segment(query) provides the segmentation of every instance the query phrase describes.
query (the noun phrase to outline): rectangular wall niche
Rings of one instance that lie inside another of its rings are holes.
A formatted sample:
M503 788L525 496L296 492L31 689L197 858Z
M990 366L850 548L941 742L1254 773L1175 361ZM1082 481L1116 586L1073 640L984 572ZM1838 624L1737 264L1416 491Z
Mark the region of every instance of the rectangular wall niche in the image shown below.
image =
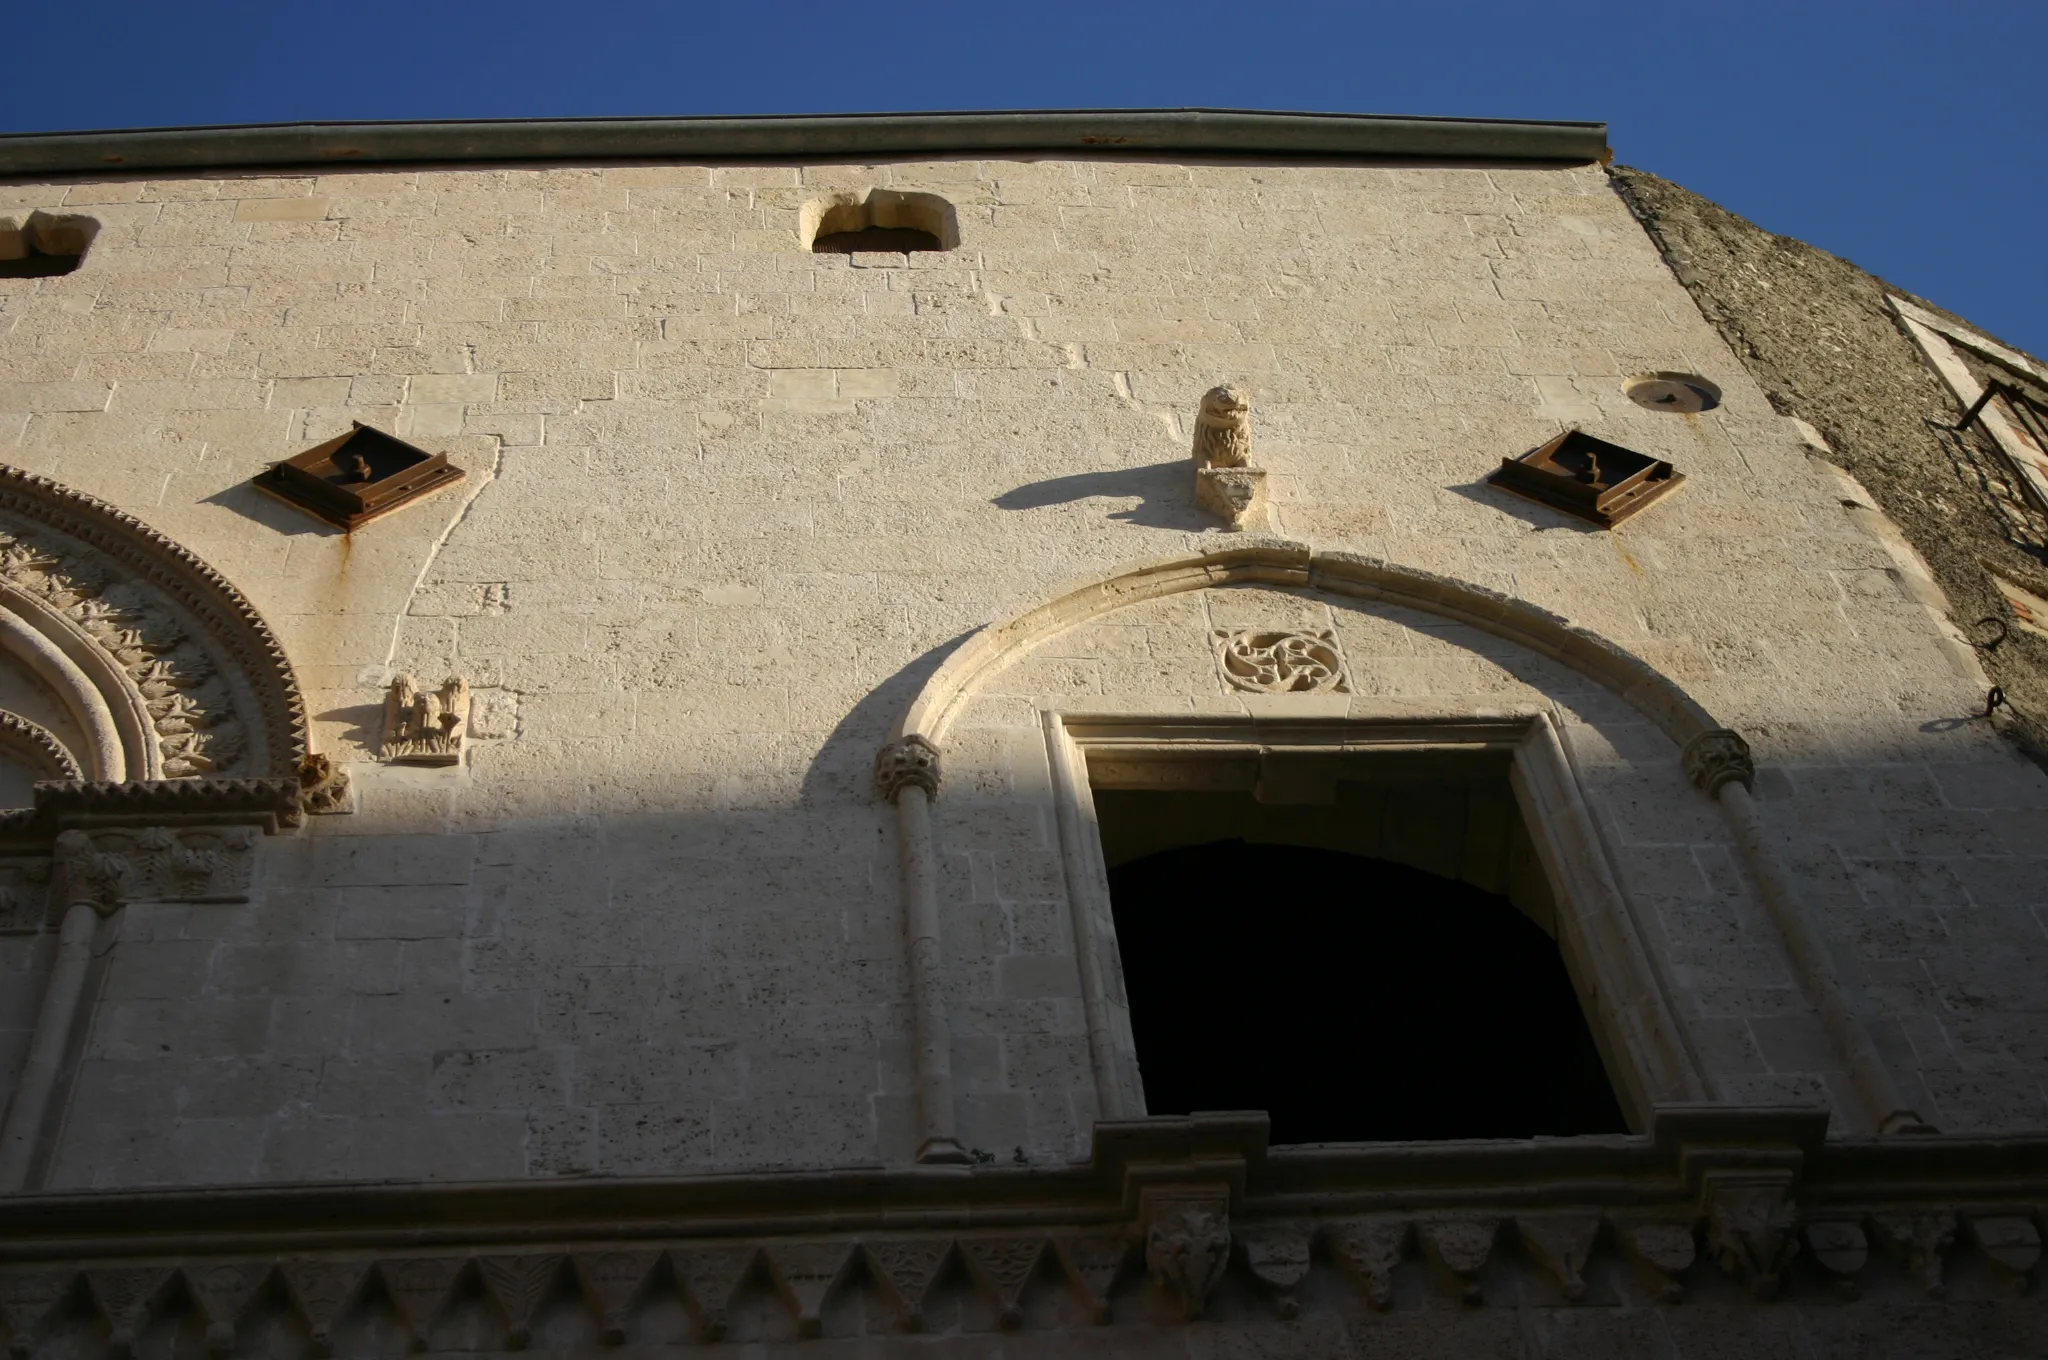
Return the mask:
M1587 1007L1584 997L1640 996L1645 963L1625 920L1589 928L1587 914L1625 914L1601 868L1584 863L1591 827L1575 789L1555 785L1565 766L1548 720L1378 725L1339 720L1279 725L1055 719L1056 758L1063 741L1070 883L1078 888L1077 928L1096 934L1082 949L1084 982L1097 973L1100 1042L1125 1050L1096 1061L1134 1087L1124 1102L1155 1115L1238 1108L1268 1111L1276 1144L1625 1133L1670 1078L1643 1074L1658 1058L1634 1051L1636 1020ZM1545 771L1525 770L1534 744ZM1616 987L1602 974L1631 973Z

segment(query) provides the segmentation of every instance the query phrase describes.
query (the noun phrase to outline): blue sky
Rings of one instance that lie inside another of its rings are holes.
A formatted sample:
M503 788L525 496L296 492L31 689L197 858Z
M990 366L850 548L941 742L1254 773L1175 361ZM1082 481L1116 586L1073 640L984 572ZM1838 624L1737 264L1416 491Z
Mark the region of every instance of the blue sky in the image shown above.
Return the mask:
M4 23L8 74L0 83L0 130L338 119L1189 105L1607 120L1618 159L1677 180L1767 227L1839 253L2039 354L2048 354L2048 201L2040 138L2048 91L2048 2L2006 0L1665 3L1564 0L1554 4L1283 0L1231 5L1201 0L1034 0L1028 4L788 0L772 5L636 0L471 3L365 0L343 5L106 0L89 8L17 0Z

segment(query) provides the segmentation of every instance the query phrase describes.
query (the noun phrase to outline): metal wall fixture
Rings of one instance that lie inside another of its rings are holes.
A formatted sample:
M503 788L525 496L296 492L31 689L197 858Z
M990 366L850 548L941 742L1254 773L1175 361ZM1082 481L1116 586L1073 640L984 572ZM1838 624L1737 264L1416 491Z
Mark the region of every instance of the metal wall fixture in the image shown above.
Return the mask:
M1503 460L1502 466L1488 478L1488 483L1510 493L1584 519L1603 528L1611 528L1677 488L1685 479L1672 465L1572 429L1519 458Z
M276 464L251 480L254 487L345 531L352 531L374 519L441 490L461 480L465 474L442 454L432 454L370 427L355 422L350 432Z
M1715 409L1722 401L1722 392L1716 384L1696 374L1676 372L1653 372L1632 377L1623 384L1623 392L1635 403L1647 409L1664 413L1693 414Z
M2024 453L2032 455L2036 465L2048 469L2048 408L2031 393L2015 385L1996 379L1987 381L1981 394L1954 427L1958 432L1980 424L1987 406L1996 401L2007 418L2007 427L2016 437ZM2021 473L2017 480L2021 492L2039 511L2048 512L2048 497L2043 496L2038 481L2025 475L2024 469L2015 469Z

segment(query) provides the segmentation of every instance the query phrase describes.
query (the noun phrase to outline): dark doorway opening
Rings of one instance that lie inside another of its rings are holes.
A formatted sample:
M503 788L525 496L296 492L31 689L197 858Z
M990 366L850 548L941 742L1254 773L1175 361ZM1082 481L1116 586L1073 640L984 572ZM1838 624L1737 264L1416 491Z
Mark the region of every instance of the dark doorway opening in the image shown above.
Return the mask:
M1268 1111L1274 1143L1524 1137L1628 1132L1625 1121L1555 942L1504 896L1402 864L1324 849L1229 840L1165 850L1120 864L1109 872L1117 939L1148 1110L1155 1115L1236 1108Z

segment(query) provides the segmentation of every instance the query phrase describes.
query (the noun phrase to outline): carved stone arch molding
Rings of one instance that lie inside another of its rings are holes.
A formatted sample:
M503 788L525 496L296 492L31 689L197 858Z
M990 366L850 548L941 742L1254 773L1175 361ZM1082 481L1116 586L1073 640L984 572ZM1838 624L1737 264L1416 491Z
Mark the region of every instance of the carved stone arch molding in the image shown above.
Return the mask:
M1784 935L1793 967L1853 1076L1872 1129L1889 1130L1914 1124L1858 1015L1858 1004L1828 963L1829 948L1760 827L1747 789L1753 774L1746 745L1675 683L1624 649L1535 605L1463 582L1373 559L1270 541L1209 554L1151 562L1072 589L973 636L927 680L877 760L877 789L896 806L923 1136L922 1161L956 1160L939 910L938 855L930 822L950 730L993 680L1049 639L1127 607L1177 594L1238 585L1311 592L1423 612L1509 640L1598 684L1667 736L1688 780L1722 805L1756 891ZM1547 711L1484 714L1497 730L1450 732L1482 714L1443 714L1437 726L1331 719L1320 735L1299 731L1289 741L1336 744L1479 742L1513 750L1513 788L1560 907L1559 942L1634 1124L1647 1128L1653 1105L1721 1098L1676 1008L1674 995L1611 861L1559 725ZM1093 738L1084 714L1047 712L1045 726L1098 1107L1109 1119L1141 1110L1126 1017L1113 998L1114 945L1083 751ZM1268 718L1236 723L1164 715L1151 732L1140 716L1121 711L1103 732L1122 744L1216 743L1260 746L1274 727Z
M1251 585L1314 590L1421 610L1514 641L1592 678L1642 712L1681 747L1720 727L1708 712L1668 678L1622 648L1535 605L1478 586L1412 568L1347 553L1316 553L1304 545L1280 542L1152 562L1080 586L971 637L930 678L905 713L895 737L940 748L949 727L984 684L1045 639L1120 608L1164 596L1222 586Z
M31 1184L46 1152L62 1072L91 987L91 963L104 921L130 902L214 902L247 900L259 835L337 805L343 780L307 750L304 705L289 662L267 624L234 586L184 547L117 509L40 476L0 465L0 680L64 731L0 708L0 758L11 776L33 775L32 806L0 812L0 934L33 933L55 920L58 936L26 1054L0 1122L0 1195Z
M185 548L123 512L44 477L0 465L0 648L56 696L75 727L74 773L60 774L60 760L43 777L114 782L207 779L296 779L306 756L306 720L299 688L282 648L256 610L231 583Z

